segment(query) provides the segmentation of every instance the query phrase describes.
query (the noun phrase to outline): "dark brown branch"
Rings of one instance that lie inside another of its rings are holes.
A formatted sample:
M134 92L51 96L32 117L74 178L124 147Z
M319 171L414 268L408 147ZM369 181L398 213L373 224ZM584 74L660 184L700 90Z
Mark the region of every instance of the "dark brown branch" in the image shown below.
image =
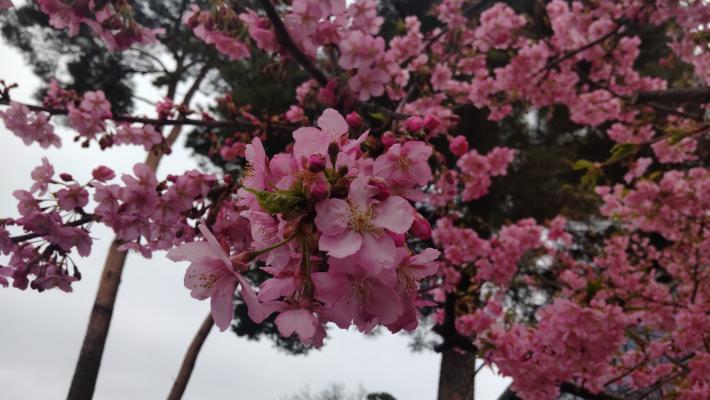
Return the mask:
M208 314L190 344L185 354L177 377L167 398L169 400L180 400L183 395L190 378L200 351L213 325L213 320L211 314Z
M674 115L698 121L703 121L704 119L702 115L698 115L676 110L676 109L659 104L656 102L639 102L635 97L619 94L606 85L600 83L595 81L590 77L578 68L575 68L576 71L582 80L597 89L605 90L615 97L633 104L641 104L649 106L657 111L672 115Z
M589 43L576 49L568 51L558 58L550 62L544 67L538 71L534 74L537 75L547 70L549 70L557 66L563 62L588 49L589 49L603 42L618 33L623 24L619 22L616 27L608 33Z
M655 91L641 91L635 94L631 100L633 104L653 103L657 104L661 103L680 104L686 104L690 103L695 104L702 104L710 102L710 87L695 87L693 88L672 89Z
M270 0L259 0L274 28L279 44L286 49L293 59L304 69L323 87L327 85L328 81L327 77L298 46L293 40L275 8L273 4ZM408 117L408 115L396 112L384 107L372 103L356 101L355 103L366 109L368 108L386 114L391 118L400 120Z
M324 73L318 69L306 54L302 52L298 45L294 42L274 6L270 0L259 0L259 1L272 24L276 33L277 40L281 46L285 48L288 52L321 86L327 85L328 79Z
M139 123L157 126L193 126L213 128L222 128L251 129L263 127L248 121L239 119L232 121L201 120L188 118L172 119L156 119L144 117L138 117L122 115L117 115L105 119L118 122ZM27 104L22 104L31 110L36 111L46 112L52 115L68 115L68 110L64 109L50 108L42 106ZM293 130L293 128L287 125L277 124L267 124L271 128L286 130ZM0 99L0 105L9 105L11 100L5 99Z
M595 394L582 387L576 385L568 382L561 384L560 390L564 392L583 398L589 400L629 400L625 398L614 394L602 392Z
M75 227L83 225L97 220L96 216L92 214L87 214L77 220L68 223L63 225L65 227ZM44 234L32 233L16 236L10 238L12 242L16 244L29 240L44 236Z

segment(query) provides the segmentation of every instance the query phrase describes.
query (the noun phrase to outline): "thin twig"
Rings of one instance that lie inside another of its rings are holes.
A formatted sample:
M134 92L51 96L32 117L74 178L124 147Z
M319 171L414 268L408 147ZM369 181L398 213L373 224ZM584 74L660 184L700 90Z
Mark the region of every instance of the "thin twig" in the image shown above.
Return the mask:
M266 127L266 125L257 124L241 119L236 119L232 121L201 120L188 118L170 119L156 119L144 117L138 117L123 115L115 115L104 119L118 122L139 123L157 126L173 126L177 125L184 126L193 126L213 128L227 128L250 129ZM46 112L52 115L68 115L68 109L52 108L36 105L20 103L33 111L37 111ZM291 126L280 124L269 124L268 127L284 130L293 130ZM12 102L8 99L4 98L0 100L0 105L8 105Z

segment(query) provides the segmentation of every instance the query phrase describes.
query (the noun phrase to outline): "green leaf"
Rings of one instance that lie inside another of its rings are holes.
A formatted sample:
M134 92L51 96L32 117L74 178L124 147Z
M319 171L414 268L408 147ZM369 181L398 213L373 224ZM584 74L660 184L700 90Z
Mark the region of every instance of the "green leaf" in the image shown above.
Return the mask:
M638 151L638 146L634 144L626 143L622 144L617 144L613 146L610 152L612 157L609 160L609 162L614 162L619 160L625 157L633 154Z
M581 179L581 183L583 187L588 188L593 188L596 184L598 180L602 175L602 171L598 168L592 167L594 168L589 169L585 175Z
M306 198L303 192L299 191L290 191L278 190L273 192L261 191L245 188L250 193L254 194L260 206L266 211L272 214L281 213L298 208L302 208L305 204Z
M685 137L686 137L686 133L684 132L677 132L679 133L675 133L672 135L667 139L669 144L672 145L674 145L678 143Z
M581 159L576 161L572 164L572 169L575 170L590 170L595 168L595 166L593 162L587 160Z
M379 112L368 112L368 115L372 118L376 120L381 122L385 122L386 121L386 117L383 113Z

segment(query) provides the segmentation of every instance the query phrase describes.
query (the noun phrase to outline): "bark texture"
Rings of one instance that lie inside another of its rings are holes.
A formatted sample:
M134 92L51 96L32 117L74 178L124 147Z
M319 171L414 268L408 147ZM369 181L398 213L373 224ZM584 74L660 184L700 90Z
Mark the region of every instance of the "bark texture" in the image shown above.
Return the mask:
M475 354L467 352L460 352L452 348L442 351L438 393L438 400L474 400L474 384L476 371L475 360Z
M126 252L118 250L120 243L115 239L111 245L108 253L87 328L77 364L75 369L67 399L72 400L92 399L95 388L95 385L109 329L116 298L126 257Z

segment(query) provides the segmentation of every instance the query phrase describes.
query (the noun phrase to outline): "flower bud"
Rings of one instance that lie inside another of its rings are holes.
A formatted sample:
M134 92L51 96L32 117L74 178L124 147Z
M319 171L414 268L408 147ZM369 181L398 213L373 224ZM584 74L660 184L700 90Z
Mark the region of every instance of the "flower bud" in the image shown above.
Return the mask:
M329 159L332 165L336 165L337 157L340 151L340 148L338 144L334 142L333 142L329 144L328 149L328 153Z
M440 126L440 120L436 117L432 115L427 115L424 119L424 127L428 130L433 130Z
M353 111L345 116L346 120L348 124L351 128L356 128L354 129L361 127L363 122L361 117L360 117L358 113Z
M327 182L321 181L316 181L310 185L309 190L309 196L313 201L318 202L324 200L328 198L330 193L330 188Z
M231 146L225 146L220 149L219 153L223 160L228 161L234 160L238 155L238 153L237 149L236 149Z
M404 234L400 234L393 232L388 229L385 229L386 233L392 238L394 242L396 247L400 247L404 245L406 241L406 237Z
M460 157L467 153L468 149L468 144L466 139L463 135L459 135L450 140L449 144L449 148L451 152L455 155Z
M59 176L63 181L68 182L73 180L73 176L67 173L60 173Z
M383 201L387 199L390 195L388 186L385 180L379 177L370 177L369 183L376 191L375 195L372 197L378 200Z
M423 217L420 213L416 213L411 229L411 232L417 237L422 240L427 240L431 238L431 227L427 219Z
M326 160L324 156L320 154L311 154L308 159L308 170L313 173L317 173L323 171L326 166Z
M420 117L417 116L413 116L408 118L405 122L405 127L409 132L414 133L420 131L424 126L424 120Z
M113 170L105 166L97 166L92 172L92 177L98 181L103 182L109 181L115 177L115 174Z
M388 131L383 134L381 141L382 139L382 143L387 149L391 146L396 143L396 141L394 135L391 131Z

